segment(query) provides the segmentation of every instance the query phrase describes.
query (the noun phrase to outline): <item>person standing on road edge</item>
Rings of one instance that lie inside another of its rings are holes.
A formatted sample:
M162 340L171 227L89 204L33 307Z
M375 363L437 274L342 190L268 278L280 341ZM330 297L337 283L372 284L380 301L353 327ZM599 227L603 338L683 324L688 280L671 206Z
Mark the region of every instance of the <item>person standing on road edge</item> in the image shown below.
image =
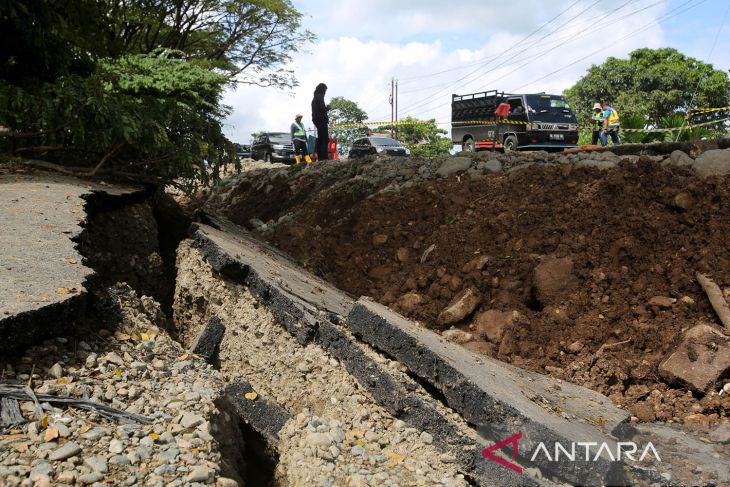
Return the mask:
M328 145L329 141L328 128L329 119L327 114L328 108L325 103L324 98L327 88L324 83L319 83L315 89L311 106L312 108L312 120L317 130L317 138L315 151L320 162L328 159Z
M295 161L298 166L301 162L302 158L309 164L312 163L307 146L307 140L306 131L301 122L303 115L297 113L294 123L292 123L290 129L295 155Z
M615 108L612 107L608 101L604 101L603 104L604 113L603 114L604 118L603 125L604 128L601 133L601 141L603 146L607 146L607 133L609 134L614 145L620 145L620 139L619 135L620 125L620 121L618 113Z
M593 122L593 127L592 134L591 145L596 145L601 138L601 133L604 120L604 112L600 103L596 102L593 107L593 114L591 118Z

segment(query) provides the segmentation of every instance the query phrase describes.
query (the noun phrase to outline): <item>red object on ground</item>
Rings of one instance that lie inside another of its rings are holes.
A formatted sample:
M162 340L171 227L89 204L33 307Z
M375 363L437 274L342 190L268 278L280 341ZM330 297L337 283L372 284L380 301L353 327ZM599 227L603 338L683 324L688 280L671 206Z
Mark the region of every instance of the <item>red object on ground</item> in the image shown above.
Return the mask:
M500 103L495 111L495 115L498 117L506 118L509 116L510 106L508 103Z
M329 139L328 148L328 159L331 160L338 160L338 158L337 143L335 138L331 138Z

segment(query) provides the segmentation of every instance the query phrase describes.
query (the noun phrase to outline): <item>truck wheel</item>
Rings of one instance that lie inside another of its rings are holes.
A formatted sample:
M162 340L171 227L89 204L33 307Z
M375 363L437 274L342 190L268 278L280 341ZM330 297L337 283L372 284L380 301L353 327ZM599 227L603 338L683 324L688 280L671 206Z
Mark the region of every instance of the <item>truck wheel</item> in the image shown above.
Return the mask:
M518 145L518 141L516 137L514 136L509 136L505 138L503 146L504 150L505 153L515 151Z
M267 152L264 156L264 162L271 163L271 154Z
M474 141L472 138L468 138L463 142L462 149L463 151L470 152L475 152L475 146Z

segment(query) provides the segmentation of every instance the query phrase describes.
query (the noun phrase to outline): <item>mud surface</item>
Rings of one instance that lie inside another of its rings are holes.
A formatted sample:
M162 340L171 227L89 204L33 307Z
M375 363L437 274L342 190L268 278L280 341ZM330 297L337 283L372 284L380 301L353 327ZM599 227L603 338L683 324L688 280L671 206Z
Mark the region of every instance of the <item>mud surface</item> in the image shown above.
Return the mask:
M687 414L703 412L709 420L730 416L730 399L714 394L698 397L682 387L668 385L658 372L658 364L674 350L684 330L702 321L716 324L716 318L694 275L697 270L711 275L723 289L730 286L730 257L726 244L730 229L730 180L722 177L699 179L689 168L661 166L662 157L644 157L620 161L607 171L568 163L536 166L505 173L419 180L399 187L397 192L375 191L388 183L354 178L347 184L333 184L332 173L293 177L280 174L258 182L248 180L231 191L236 195L223 210L237 223L252 227L252 217L266 222L260 234L296 258L308 268L353 295L368 295L428 327L443 330L453 326L472 335L456 335L467 347L529 369L564 378L606 394L643 421L683 421ZM441 312L468 289L466 317ZM413 161L399 174L416 174Z

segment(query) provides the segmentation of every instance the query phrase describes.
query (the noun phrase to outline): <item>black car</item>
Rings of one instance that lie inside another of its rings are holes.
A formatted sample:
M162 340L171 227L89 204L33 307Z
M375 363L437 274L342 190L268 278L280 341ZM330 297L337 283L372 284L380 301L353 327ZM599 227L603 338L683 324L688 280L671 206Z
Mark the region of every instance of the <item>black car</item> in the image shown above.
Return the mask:
M250 158L251 156L251 147L250 145L242 144L235 143L234 145L236 150L236 154L239 159Z
M267 132L261 134L256 138L251 147L251 158L268 162L273 162L294 163L294 149L290 133L282 132Z
M355 141L352 146L349 153L350 158L362 157L368 155L408 156L411 155L410 151L399 142L391 138L379 136L373 136L362 138Z

